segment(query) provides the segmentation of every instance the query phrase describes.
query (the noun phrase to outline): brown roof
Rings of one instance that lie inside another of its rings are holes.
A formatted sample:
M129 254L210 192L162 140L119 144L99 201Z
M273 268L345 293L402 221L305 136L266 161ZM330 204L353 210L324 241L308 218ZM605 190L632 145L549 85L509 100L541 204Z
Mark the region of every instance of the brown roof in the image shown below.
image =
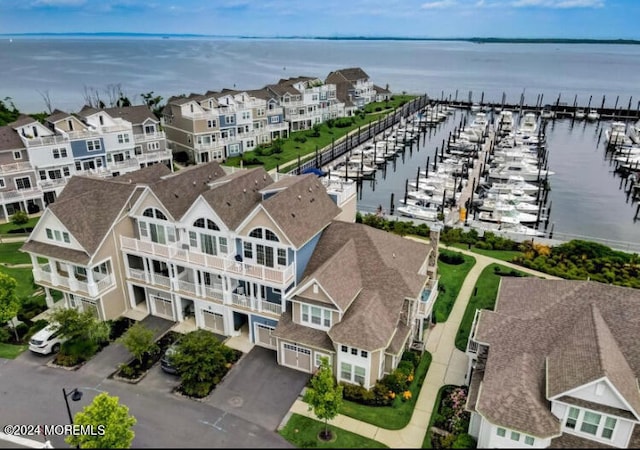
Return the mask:
M296 89L291 83L287 83L277 84L273 84L265 86L265 90L266 89L274 93L278 96L282 96L287 93L291 95L299 95L302 93Z
M394 355L399 354L403 350L408 338L411 331L410 327L402 323L400 323L397 328L389 346L387 349L387 352Z
M398 236L360 224L333 221L324 231L304 272L302 284L308 279L316 278L316 272L324 268L327 261L337 264L342 257L349 256L349 252L340 255L341 248L347 245L353 245L357 256L357 263L349 267L357 270L363 288L349 307L339 324L334 325L328 334L335 342L371 350L386 348L394 335L396 328L403 324L400 320L405 298L418 298L427 276L419 275L418 271L426 260L429 249L427 245L408 240ZM350 276L357 284L358 280L356 273L345 270L346 274L341 278L333 273L334 277L325 276L322 286L328 291L332 283L345 284L345 277ZM340 257L333 260L335 254Z
M49 122L53 123L71 116L71 114L65 112L57 109L56 109L45 119Z
M229 229L235 229L260 202L262 198L260 191L262 189L273 181L270 175L261 167L254 169L239 171L229 175L219 178L208 191L203 193L203 197L210 205Z
M284 232L295 247L300 247L324 228L339 214L340 210L327 193L324 186L314 174L309 174L294 177L296 182L288 187L263 201L262 206Z
M21 114L16 120L8 124L10 126L14 128L20 127L37 122L37 120L27 115Z
M191 206L198 196L209 190L209 183L226 175L224 171L216 161L189 167L165 176L155 183L150 186L152 190L174 219L179 220L182 216Z
M479 316L475 340L489 344L489 349L481 391L475 408L492 423L540 437L550 437L560 433L560 422L551 412L545 389L548 381L550 394L559 393L603 376L607 377L635 409L638 402L638 389L635 380L640 372L640 346L636 344L640 329L640 290L587 281L549 280L526 278L502 278L494 312L483 310ZM549 360L549 378L545 377L547 356ZM585 350L593 352L588 359L584 357ZM579 339L597 341L590 343L579 343ZM575 355L571 355L571 343L575 344Z
M327 78L331 77L333 75L338 75L346 81L353 82L364 79L368 81L369 77L361 68L344 68L346 69L341 69L334 71L329 74Z
M132 184L116 182L108 180L74 176L69 181L58 199L52 204L48 208L63 224L89 255L93 255L130 197L136 186Z
M250 90L246 91L248 94L254 97L261 99L268 100L272 98L273 98L273 96L271 92L265 88L261 88L263 89Z
M552 439L549 448L583 449L592 448L596 449L601 448L616 448L618 447L611 446L598 442L567 433L564 433L559 437ZM637 448L637 446L630 445L629 448ZM634 428L638 431L638 425Z
M86 117L101 111L98 109L88 105L84 105L78 114L79 116Z
M636 420L635 416L630 412L626 410L585 400L570 396L563 396L557 399L557 400L562 402L581 407L597 411L600 411L606 414L614 415L620 417L625 418L632 421Z
M156 182L164 176L173 173L165 164L154 164L132 172L130 172L111 178L111 180L120 182L136 184L151 184Z
M389 94L392 92L386 88L384 88L374 84L374 90L379 94Z
M0 126L0 150L11 150L24 149L25 145L17 132L10 126Z
M287 311L282 314L276 327L272 334L275 336L294 343L297 343L316 348L325 350L334 351L333 345L326 332L321 330L297 324L292 321L291 315L291 311Z
M26 241L19 250L26 252L31 252L41 256L53 257L60 260L67 261L81 265L87 265L91 258L89 254L85 252L63 247L36 241Z
M145 105L134 106L115 108L106 108L104 111L114 118L119 117L135 125L144 123L147 120L151 120L154 122L158 122L158 120L151 110Z

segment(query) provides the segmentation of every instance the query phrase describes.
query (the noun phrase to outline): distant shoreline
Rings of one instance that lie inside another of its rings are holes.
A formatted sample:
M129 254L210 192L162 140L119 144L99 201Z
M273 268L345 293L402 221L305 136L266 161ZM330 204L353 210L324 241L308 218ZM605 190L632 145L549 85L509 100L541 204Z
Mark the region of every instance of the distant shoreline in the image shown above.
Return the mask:
M226 39L303 40L368 41L432 41L465 42L484 44L501 43L514 44L607 44L640 45L640 39L601 39L547 38L511 38L477 37L464 38L460 37L440 38L418 37L376 36L260 36L226 35L184 34L134 33L104 32L106 33L1 33L0 37L7 38L33 38L44 37L67 38L146 38L169 39L173 38L182 39Z

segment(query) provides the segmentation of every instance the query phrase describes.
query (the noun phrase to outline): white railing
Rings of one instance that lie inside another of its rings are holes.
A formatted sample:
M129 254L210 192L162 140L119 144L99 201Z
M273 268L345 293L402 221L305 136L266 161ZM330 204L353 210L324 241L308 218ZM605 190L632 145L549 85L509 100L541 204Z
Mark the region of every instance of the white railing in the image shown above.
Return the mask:
M139 162L137 157L130 158L120 161L107 162L107 170L113 170L124 169L134 167L139 168Z
M480 312L480 309L476 309L474 316L473 322L471 327L467 344L467 353L477 354L478 350L478 343L474 340L479 312Z
M419 300L418 305L418 314L423 316L427 316L431 312L436 299L438 295L438 280L435 280L431 287L429 287L430 291L429 296L426 301Z
M357 192L356 187L356 183L353 181L347 181L339 179L331 179L327 177L320 179L327 191L327 193L337 196L337 204L341 205L348 199L356 195Z
M212 299L221 302L225 301L224 300L224 294L222 289L222 285L219 285L219 287L215 287L216 285L213 287L205 286L205 297L208 299Z
M146 152L140 155L136 155L136 159L140 162L143 163L159 161L168 159L172 159L172 153L170 149L163 149L165 150L152 151Z
M5 200L18 201L23 200L27 200L42 197L42 191L40 187L36 188L24 189L19 190L15 190L0 192L0 199Z
M251 299L247 296L234 293L232 295L232 304L243 307L249 309L251 309Z
M27 147L33 147L49 145L53 145L66 144L69 142L69 138L64 135L54 135L50 136L47 136L28 138L21 136Z
M80 139L90 137L95 137L97 138L102 136L101 132L90 130L81 130L79 131L72 131L66 132L66 136L67 135L69 139Z
M43 265L34 267L33 272L35 282L40 283L46 283L52 286L62 287L74 291L80 291L90 297L96 297L115 284L115 279L112 274L106 275L92 283L59 274L52 274L49 264ZM96 276L95 272L93 275Z
M128 274L129 278L137 279L138 280L145 281L145 283L148 279L144 270L138 269L129 268L128 270Z
M221 149L223 146L223 142L224 140L220 138L220 141L217 141L209 143L195 143L194 145L194 149L197 150L208 150Z
M196 286L194 283L184 280L178 280L178 289L182 291L190 293L196 295L198 291L197 292Z
M67 178L62 178L47 180L43 180L38 182L41 188L44 189L48 189L62 186L66 185L67 181Z
M228 255L227 257L216 256L179 248L122 236L120 236L122 250L134 250L138 252L149 254L202 267L213 268L230 273L277 283L281 284L286 283L292 280L294 276L294 268L293 264L282 268L270 268L265 266L249 263L236 261Z
M171 288L171 282L170 278L156 273L153 273L151 279L155 282L153 283L166 288Z
M0 174L6 174L16 172L34 170L29 162L16 162L14 163L4 164L0 166Z
M269 312L277 315L281 315L282 311L282 306L279 304L274 303L263 300L262 299L260 305L262 311Z
M122 125L103 126L99 126L99 130L103 133L125 132L133 133L132 132L132 127L124 124L120 124Z
M159 140L166 139L166 136L164 131L157 131L159 132L150 133L146 133L134 134L134 141L135 143L139 143L149 141Z

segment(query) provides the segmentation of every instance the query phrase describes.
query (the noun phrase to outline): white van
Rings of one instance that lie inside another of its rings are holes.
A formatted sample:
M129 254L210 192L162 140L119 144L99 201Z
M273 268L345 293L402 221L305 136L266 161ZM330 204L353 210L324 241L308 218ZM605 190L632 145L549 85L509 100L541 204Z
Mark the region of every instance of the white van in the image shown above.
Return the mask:
M61 344L67 340L66 338L61 338L59 333L51 324L34 334L29 343L29 349L33 352L48 355L46 354L56 353L59 351Z

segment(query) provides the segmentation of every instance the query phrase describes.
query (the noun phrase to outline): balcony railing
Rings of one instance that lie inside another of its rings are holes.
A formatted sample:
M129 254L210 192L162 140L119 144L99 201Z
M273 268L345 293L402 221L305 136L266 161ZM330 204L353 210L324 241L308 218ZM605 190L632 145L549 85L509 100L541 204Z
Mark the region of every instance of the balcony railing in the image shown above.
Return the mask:
M93 273L96 278L93 283L66 276L61 273L56 274L51 272L51 268L48 263L33 267L34 282L39 283L44 283L56 287L61 287L74 292L80 292L83 296L96 297L100 295L105 291L115 285L115 278L110 274L106 275Z
M28 138L22 137L24 142L26 142L27 147L35 147L48 145L52 145L69 144L69 137L64 135L53 135L51 136L47 136Z
M433 306L438 295L438 280L435 281L429 289L429 295L427 299L420 299L418 303L418 314L422 316L426 316L430 314L433 308Z
M63 186L67 184L67 178L57 178L59 179L43 180L38 182L41 188L44 189L50 189Z
M478 317L480 309L476 309L475 313L467 344L467 353L473 354L477 354L479 346L475 339L476 330Z
M40 198L42 197L42 189L38 187L36 188L15 190L0 192L0 198L3 202L8 201L14 202Z
M140 154L135 157L138 161L138 162L143 163L159 161L163 160L172 159L172 153L170 149L163 149L165 150L150 151Z
M146 133L134 134L134 142L136 143L140 143L150 141L154 141L159 140L166 139L166 136L164 131L157 131L159 132L150 133Z
M120 237L122 250L132 250L138 252L156 256L178 262L182 262L201 267L212 268L231 274L282 284L290 282L294 276L294 269L293 264L285 267L277 268L272 268L256 264L237 261L229 255L224 257L206 254L190 250L180 248L122 236Z
M34 169L29 162L18 162L14 163L4 164L0 166L0 174L4 175L10 173L26 171L31 171Z

